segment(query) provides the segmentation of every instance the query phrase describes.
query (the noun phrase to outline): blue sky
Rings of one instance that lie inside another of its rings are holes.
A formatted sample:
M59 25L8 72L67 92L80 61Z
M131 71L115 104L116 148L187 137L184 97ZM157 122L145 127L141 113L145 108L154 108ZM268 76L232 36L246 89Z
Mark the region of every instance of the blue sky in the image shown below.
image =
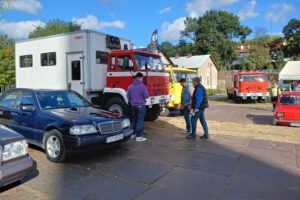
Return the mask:
M131 39L134 43L136 47L146 46L149 42L151 34L155 29L159 29L159 41L170 41L177 44L180 35L180 31L184 28L184 19L187 15L195 17L203 15L204 12L211 9L220 10L226 10L235 13L241 17L241 23L252 28L259 27L265 27L270 34L280 34L284 25L286 25L289 19L294 18L300 19L300 0L155 0L63 0L14 0L9 11L4 13L4 19L0 25L0 32L5 33L17 39L27 38L29 32L33 30L36 25L43 25L50 20L55 19L59 19L67 21L74 21L82 24L83 28L91 29Z

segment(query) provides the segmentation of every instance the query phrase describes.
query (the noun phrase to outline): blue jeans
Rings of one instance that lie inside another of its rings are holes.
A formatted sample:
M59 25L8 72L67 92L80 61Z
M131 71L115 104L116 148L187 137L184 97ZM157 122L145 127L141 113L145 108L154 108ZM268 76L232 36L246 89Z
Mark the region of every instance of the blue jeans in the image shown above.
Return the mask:
M196 135L197 124L198 118L200 121L204 131L204 135L207 136L208 136L208 128L205 117L204 110L199 110L201 111L196 112L194 116L191 117L192 131L192 135Z
M191 132L191 123L190 110L188 109L188 105L185 105L183 109L184 118L186 123L186 128L187 132Z
M136 136L136 137L140 137L142 133L143 129L143 124L146 112L146 107L144 106L132 106L131 109L131 119L132 127Z

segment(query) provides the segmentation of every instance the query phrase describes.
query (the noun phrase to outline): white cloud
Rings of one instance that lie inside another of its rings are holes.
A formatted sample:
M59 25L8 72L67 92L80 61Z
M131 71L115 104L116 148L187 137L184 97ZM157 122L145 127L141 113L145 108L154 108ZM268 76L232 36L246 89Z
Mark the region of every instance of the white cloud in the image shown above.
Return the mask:
M124 29L126 24L125 23L125 22L118 20L112 21L110 22L106 21L102 21L98 20L98 18L92 15L88 15L87 17L83 18L75 18L75 16L72 20L73 23L81 24L83 29L101 30L108 27L118 28L119 29Z
M43 6L42 5L39 1L40 0L13 0L10 5L11 9L17 10L25 12L32 14L37 14L41 9L42 11Z
M170 12L171 11L171 7L167 7L165 8L164 8L160 10L159 11L160 14L164 14Z
M267 21L275 23L280 23L285 22L287 14L288 14L295 9L291 6L285 3L277 3L279 4L274 4L270 6L270 7L267 11L265 17Z
M241 10L238 14L238 15L242 21L243 20L244 20L257 17L259 13L256 10L256 4L257 4L256 0L252 0L247 4L246 4L245 8Z
M178 40L180 37L180 32L184 30L185 28L185 23L184 25L185 17L181 17L172 22L173 23L168 22L164 22L161 27L162 35L161 34L162 39L167 40Z
M191 17L195 17L203 15L206 11L213 9L220 9L226 6L239 2L239 0L192 0L187 4L186 8L188 12Z
M0 31L8 35L13 38L18 39L23 39L28 38L29 33L33 31L37 26L45 26L45 23L39 20L35 21L29 21L11 22L4 22L1 24L0 25Z

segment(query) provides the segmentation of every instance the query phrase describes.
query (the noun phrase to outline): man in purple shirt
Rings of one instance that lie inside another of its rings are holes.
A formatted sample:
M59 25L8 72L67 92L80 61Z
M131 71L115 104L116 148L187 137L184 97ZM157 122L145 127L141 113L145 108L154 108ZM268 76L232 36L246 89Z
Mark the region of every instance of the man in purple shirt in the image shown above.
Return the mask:
M143 74L139 72L139 73L136 74L133 84L130 85L128 89L127 96L129 102L131 106L131 116L134 133L137 142L142 142L147 140L147 139L141 136L143 129L143 124L146 112L146 108L145 103L146 105L146 99L149 97L147 88L143 83Z

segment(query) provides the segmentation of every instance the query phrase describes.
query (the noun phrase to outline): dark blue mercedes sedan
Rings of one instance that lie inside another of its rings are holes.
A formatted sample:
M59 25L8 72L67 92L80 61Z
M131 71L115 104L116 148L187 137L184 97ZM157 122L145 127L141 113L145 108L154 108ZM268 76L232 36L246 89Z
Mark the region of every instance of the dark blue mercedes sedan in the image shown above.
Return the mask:
M12 89L5 92L0 98L0 123L16 131L25 137L29 143L42 147L45 151L49 160L53 162L61 162L65 159L68 152L77 151L104 146L114 143L120 143L125 141L131 137L132 131L129 119L107 111L96 108L85 99L77 93L73 91L50 90L16 89Z

